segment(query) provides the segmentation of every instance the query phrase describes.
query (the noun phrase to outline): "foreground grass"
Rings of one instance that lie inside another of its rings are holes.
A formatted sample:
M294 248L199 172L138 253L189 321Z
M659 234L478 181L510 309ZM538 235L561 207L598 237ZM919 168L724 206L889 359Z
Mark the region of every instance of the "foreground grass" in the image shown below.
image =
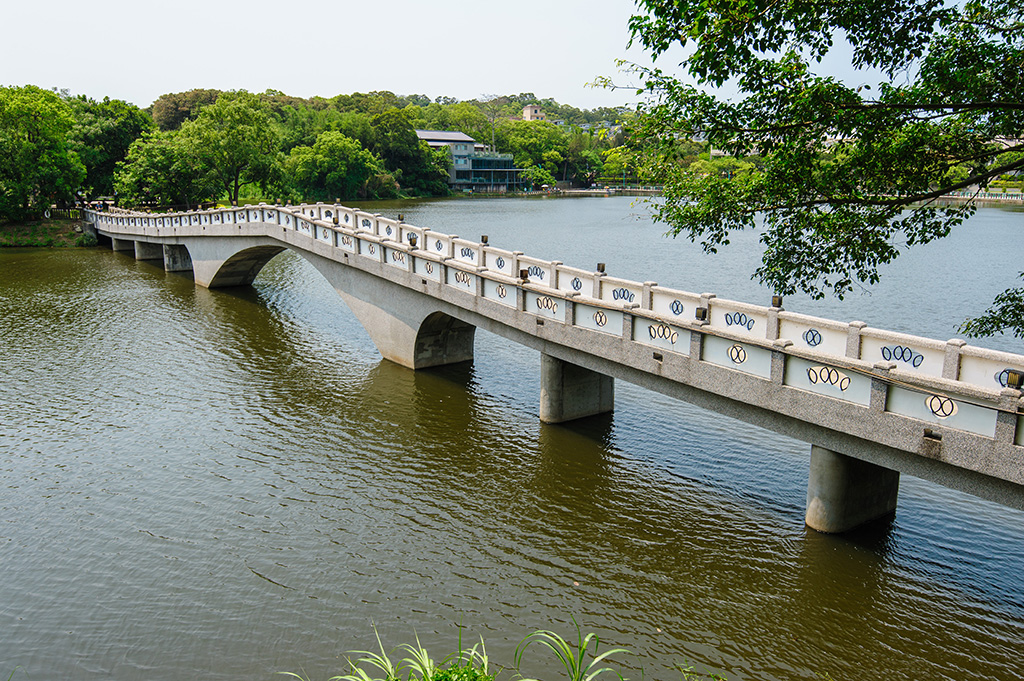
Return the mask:
M77 220L51 219L32 221L22 224L0 224L0 247L70 247L95 245L95 241L91 241L87 234L81 233L81 222Z
M576 620L575 640L566 639L551 630L537 630L525 637L516 648L513 667L509 668L493 665L487 653L483 639L468 649L464 648L460 637L457 650L436 663L416 636L414 644L402 644L389 653L375 630L379 651L350 651L347 661L350 667L347 673L332 677L327 681L495 681L500 677L516 681L536 681L525 676L520 670L528 649L557 658L563 673L558 676L571 681L593 681L599 677L625 680L621 659L630 655L628 649L612 648L601 651L599 637L594 633L584 634ZM705 676L688 664L676 666L681 681L727 681L725 677L712 673ZM307 677L291 672L280 673L301 681L310 681ZM643 680L642 668L637 675ZM394 654L403 656L392 660Z

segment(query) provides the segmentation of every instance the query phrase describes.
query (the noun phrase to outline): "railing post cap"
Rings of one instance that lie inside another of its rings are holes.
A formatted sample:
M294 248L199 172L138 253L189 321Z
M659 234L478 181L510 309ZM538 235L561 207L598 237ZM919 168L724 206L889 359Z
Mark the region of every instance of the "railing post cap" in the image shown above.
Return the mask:
M861 329L868 327L866 323L862 321L849 321L849 326L854 328Z
M959 338L954 338L947 341L947 345L959 347L963 347L967 345L967 341Z

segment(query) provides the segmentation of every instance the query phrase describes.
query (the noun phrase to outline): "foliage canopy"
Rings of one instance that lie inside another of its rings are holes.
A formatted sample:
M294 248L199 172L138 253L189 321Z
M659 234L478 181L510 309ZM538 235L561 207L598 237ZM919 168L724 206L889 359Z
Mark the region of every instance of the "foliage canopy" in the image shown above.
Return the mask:
M394 180L385 170L381 159L361 146L359 142L336 131L326 131L320 135L312 146L301 146L293 148L285 164L286 174L293 180L298 195L306 199L320 201L331 201L338 198L344 200L360 198L389 198L397 195L397 186Z
M278 131L272 124L268 109L258 96L244 91L221 94L214 103L202 108L196 118L182 124L180 131L195 155L202 159L207 169L216 179L221 189L233 204L237 203L242 186L253 184L266 188L277 180L279 144Z
M629 21L633 39L657 57L676 44L689 49L682 65L695 86L658 69L635 68L650 99L640 112L637 129L646 170L665 183L665 203L655 210L658 218L712 252L728 243L731 231L758 226L757 215L764 215L764 260L753 276L779 294L844 295L857 286L877 282L880 267L896 258L902 249L945 236L973 212L973 202L943 203L938 199L953 192L982 188L995 178L1023 170L1024 102L1024 9L1018 0L823 0L637 0L641 11ZM754 162L738 173L715 173L674 160L681 140L704 139L715 149ZM823 71L840 35L849 43L859 82L847 83ZM1024 307L1015 315L964 326L968 333L988 333L1004 327L1024 336ZM709 91L724 85L737 88L740 96L730 99Z
M74 123L69 133L70 145L76 152L86 168L83 193L89 197L113 195L114 174L117 163L125 158L132 143L144 133L152 129L154 125L148 115L136 106L123 101L106 98L99 102L82 96L66 98L73 112Z
M54 201L70 201L85 178L86 168L68 143L68 134L74 123L71 107L57 93L31 85L22 87L0 88L0 219L18 221L37 216Z

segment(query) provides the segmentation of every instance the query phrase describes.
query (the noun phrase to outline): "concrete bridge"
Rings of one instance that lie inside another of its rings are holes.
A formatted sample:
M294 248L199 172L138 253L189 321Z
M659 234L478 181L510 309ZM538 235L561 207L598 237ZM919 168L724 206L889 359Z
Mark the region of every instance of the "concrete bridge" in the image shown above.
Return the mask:
M901 473L919 477L1024 510L1024 430L1020 392L1024 356L972 347L961 340L938 341L784 311L780 298L767 308L610 276L601 270L589 271L490 246L485 236L476 242L338 205L261 206L157 215L123 211L87 212L87 219L115 250L162 262L166 271L192 271L196 283L209 288L249 285L264 265L285 248L293 249L324 275L358 318L385 359L416 369L472 360L475 328L482 328L542 352L540 418L552 424L612 410L615 378L811 443L806 523L820 532L842 532L895 512Z

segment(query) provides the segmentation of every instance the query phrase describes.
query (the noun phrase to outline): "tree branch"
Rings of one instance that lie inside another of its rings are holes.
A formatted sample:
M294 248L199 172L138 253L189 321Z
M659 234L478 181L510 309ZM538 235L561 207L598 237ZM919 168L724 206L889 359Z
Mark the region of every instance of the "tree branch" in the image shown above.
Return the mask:
M880 200L848 198L824 196L820 198L786 205L785 207L792 208L810 207L822 205L859 205L895 208L913 203L926 202L941 198L949 193L970 187L1007 172L1024 168L1024 159L974 175L960 182L928 192L913 194L892 199Z

